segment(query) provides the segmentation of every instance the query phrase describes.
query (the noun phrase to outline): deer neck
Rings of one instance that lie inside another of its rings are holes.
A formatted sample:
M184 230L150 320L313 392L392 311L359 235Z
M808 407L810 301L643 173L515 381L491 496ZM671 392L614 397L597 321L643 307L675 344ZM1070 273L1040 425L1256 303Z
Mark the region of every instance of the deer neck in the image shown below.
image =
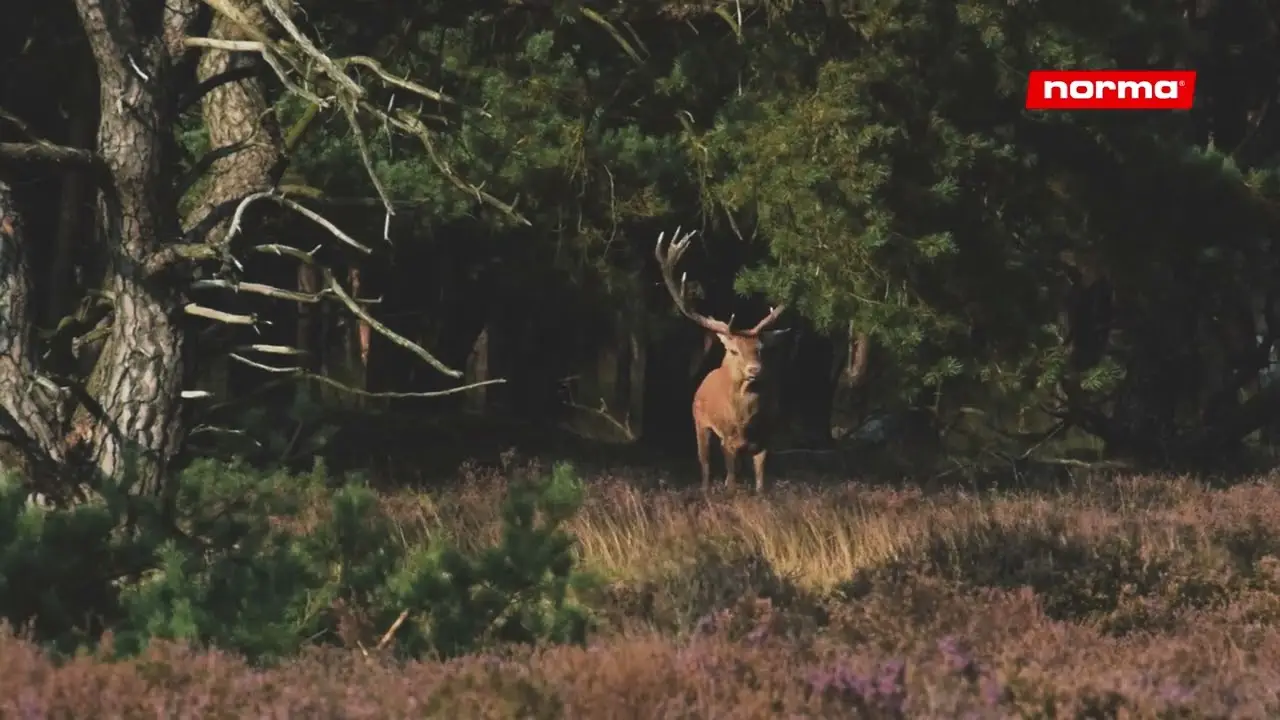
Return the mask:
M743 378L735 377L729 368L725 366L724 371L730 380L729 384L734 405L745 412L752 412L759 404L761 396L768 391L767 381L759 379L753 382Z

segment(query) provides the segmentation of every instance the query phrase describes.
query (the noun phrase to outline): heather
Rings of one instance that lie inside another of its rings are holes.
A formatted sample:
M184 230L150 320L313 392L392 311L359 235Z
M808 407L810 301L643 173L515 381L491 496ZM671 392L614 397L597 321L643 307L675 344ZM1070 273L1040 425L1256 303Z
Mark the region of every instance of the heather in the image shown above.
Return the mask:
M503 467L464 466L455 481L437 488L376 491L359 482L338 483L321 471L300 476L208 463L195 465L175 523L163 542L144 517L117 526L111 499L60 511L6 504L0 560L6 630L0 643L0 701L4 716L677 717L1260 717L1280 712L1279 559L1280 490L1270 476L1222 487L1191 477L1139 475L1082 479L1055 489L969 489L793 481L759 496L672 489L662 473L632 469L576 473L571 466L505 463Z

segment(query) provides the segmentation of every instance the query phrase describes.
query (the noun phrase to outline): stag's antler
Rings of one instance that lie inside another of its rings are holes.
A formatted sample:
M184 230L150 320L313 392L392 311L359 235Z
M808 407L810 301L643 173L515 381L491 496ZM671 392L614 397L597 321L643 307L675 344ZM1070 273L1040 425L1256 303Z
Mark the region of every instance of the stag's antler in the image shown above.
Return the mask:
M669 293L674 300L677 308L683 315L708 331L720 334L731 334L730 324L695 312L689 308L684 286L684 274L678 284L674 277L674 269L689 246L691 238L697 233L696 229L681 236L679 226L673 235L673 239L664 252L664 242L665 232L659 234L655 250L655 256L658 261L663 280Z
M775 323L778 318L787 308L787 304L783 304L770 309L770 313L752 328L740 333L749 336L755 336Z

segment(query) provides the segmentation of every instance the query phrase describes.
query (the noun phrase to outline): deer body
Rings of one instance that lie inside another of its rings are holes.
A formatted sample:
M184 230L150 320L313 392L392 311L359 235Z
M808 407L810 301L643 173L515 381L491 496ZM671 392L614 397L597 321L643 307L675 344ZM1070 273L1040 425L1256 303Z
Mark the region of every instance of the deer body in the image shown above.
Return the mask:
M683 283L677 284L671 271L687 247L693 232L673 241L665 255L663 251L663 235L659 235L656 253L666 286L681 313L716 336L724 347L725 355L720 366L706 376L695 392L692 408L703 489L710 490L710 443L712 434L719 440L726 464L726 487L735 487L737 458L744 453L752 455L757 493L764 488L764 468L768 452L768 445L778 414L778 391L776 382L767 370L767 351L785 330L766 331L786 307L776 307L753 328L735 331L727 323L698 314L689 309L685 300Z
M721 446L726 468L726 487L735 487L737 462L740 455L746 453L752 456L757 492L763 490L765 465L769 442L777 416L778 396L772 383L758 379L751 383L734 377L734 368L730 363L733 356L726 352L725 363L708 374L696 391L692 408L703 487L710 487L710 436L715 435Z

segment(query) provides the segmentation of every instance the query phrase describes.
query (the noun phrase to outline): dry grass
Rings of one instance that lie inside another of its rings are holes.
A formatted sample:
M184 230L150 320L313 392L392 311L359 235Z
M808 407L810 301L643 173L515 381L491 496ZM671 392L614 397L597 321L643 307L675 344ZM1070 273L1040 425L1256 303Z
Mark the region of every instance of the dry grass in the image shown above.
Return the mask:
M978 493L873 488L852 483L824 489L782 485L761 498L746 494L710 498L665 488L660 477L623 473L589 478L587 504L573 523L585 565L612 581L600 603L601 632L588 648L544 648L404 666L317 655L271 671L250 670L225 657L168 653L164 674L145 661L107 670L83 661L55 671L17 641L0 639L0 691L9 678L34 678L48 690L15 692L0 703L5 718L33 702L48 716L75 704L84 687L125 687L103 715L182 714L182 703L197 702L217 716L315 714L333 717L760 718L777 717L1280 717L1280 485L1270 477L1223 489L1188 478L1141 476L1101 480L1054 492ZM504 474L467 467L458 486L438 492L386 494L383 506L408 539L430 535L477 546L495 538Z
M1218 491L1190 478L1136 476L1094 481L1088 485L1049 494L1032 492L976 494L960 490L926 494L915 488L885 489L848 483L826 489L783 485L760 497L744 492L703 498L699 492L639 488L656 483L630 476L591 477L586 505L571 525L580 542L582 559L591 568L622 583L653 581L684 565L712 545L728 557L757 557L804 589L822 593L850 580L859 572L914 559L939 548L970 547L1000 537L1066 534L1086 542L1129 532L1150 556L1197 555L1208 551L1215 532L1255 522L1280 521L1280 486L1265 479ZM387 508L407 536L445 535L463 542L488 543L496 537L498 503L507 482L501 474L466 468L461 486L442 493L405 493L386 497Z

